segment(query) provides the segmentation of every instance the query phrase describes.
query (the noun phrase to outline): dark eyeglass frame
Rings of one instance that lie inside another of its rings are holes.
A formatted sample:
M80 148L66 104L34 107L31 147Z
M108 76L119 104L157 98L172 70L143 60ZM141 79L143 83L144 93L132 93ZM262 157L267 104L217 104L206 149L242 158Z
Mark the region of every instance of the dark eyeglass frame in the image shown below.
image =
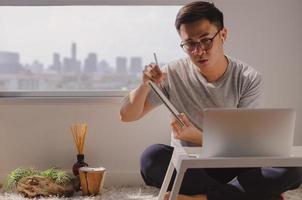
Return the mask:
M204 39L198 42L182 42L180 45L180 46L185 52L190 53L194 52L197 48L201 48L202 50L207 51L213 47L213 41L218 34L221 30L222 29L219 29L212 38L210 38ZM185 46L190 44L189 43L194 44L194 47L190 47L186 48Z

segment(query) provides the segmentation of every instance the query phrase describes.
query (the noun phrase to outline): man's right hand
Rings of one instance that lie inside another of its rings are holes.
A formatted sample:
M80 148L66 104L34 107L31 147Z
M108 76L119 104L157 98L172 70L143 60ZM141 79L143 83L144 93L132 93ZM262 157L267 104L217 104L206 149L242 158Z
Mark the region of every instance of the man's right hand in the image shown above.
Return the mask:
M145 69L143 71L143 84L147 84L150 80L158 84L165 79L166 75L166 74L161 71L158 65L152 63L150 64L145 66Z
M155 107L155 106L151 104L146 101L147 96L150 89L148 82L152 81L158 84L159 83L165 79L166 75L166 74L161 71L158 65L152 63L148 65L144 68L143 75L143 83L139 85L136 89L132 90L126 99L127 99L123 104L120 111L120 117L122 121L127 122L138 120Z

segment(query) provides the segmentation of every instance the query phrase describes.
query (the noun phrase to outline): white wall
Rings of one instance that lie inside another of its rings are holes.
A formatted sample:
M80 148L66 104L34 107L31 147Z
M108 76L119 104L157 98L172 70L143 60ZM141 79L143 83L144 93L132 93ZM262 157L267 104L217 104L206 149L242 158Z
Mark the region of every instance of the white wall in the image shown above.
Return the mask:
M139 174L139 157L143 149L150 144L158 142L169 143L169 122L166 111L162 109L154 112L141 121L130 124L122 123L118 119L119 103L120 99L86 98L80 100L74 99L52 100L0 100L0 180L8 171L20 166L35 166L43 169L53 165L67 169L70 169L75 160L76 153L69 128L72 123L85 120L89 126L85 150L86 160L91 166L105 166L109 171L106 184L135 184L141 181ZM294 107L297 111L297 116L295 136L295 145L302 145L302 92L301 88L302 82L301 76L302 72L302 42L300 38L302 34L302 0L258 0L254 1L242 0L216 0L216 4L225 13L226 25L229 29L229 35L226 45L227 53L252 65L263 73L264 79L264 107Z
M225 26L229 29L226 45L226 50L229 55L240 59L250 64L257 69L263 74L264 84L264 98L263 107L290 107L295 108L297 112L295 138L295 145L302 145L302 81L301 77L302 71L302 42L301 38L302 34L302 11L302 0L257 0L253 1L243 0L216 0L215 3L224 13L225 17Z
M112 98L108 99L100 98L89 98L91 99L55 100L0 100L0 181L6 176L8 172L20 166L29 167L35 167L41 169L45 169L52 166L56 166L65 169L70 170L76 159L76 150L70 130L70 125L79 122L88 122L88 131L84 151L87 163L94 167L102 166L109 170L105 184L109 185L126 184L136 184L141 182L139 171L139 161L140 155L144 148L153 143L169 143L168 118L167 113L160 109L152 112L144 119L138 122L130 123L122 123L119 118L120 98Z

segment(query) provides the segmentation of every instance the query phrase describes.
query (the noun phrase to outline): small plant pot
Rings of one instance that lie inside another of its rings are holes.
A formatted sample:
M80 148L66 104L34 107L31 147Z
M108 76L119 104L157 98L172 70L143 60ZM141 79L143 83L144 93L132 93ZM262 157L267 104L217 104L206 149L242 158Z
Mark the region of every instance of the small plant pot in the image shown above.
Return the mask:
M106 169L102 167L96 168L87 167L83 167L79 169L79 173L81 186L82 194L84 196L89 196L101 194L103 186L104 182Z

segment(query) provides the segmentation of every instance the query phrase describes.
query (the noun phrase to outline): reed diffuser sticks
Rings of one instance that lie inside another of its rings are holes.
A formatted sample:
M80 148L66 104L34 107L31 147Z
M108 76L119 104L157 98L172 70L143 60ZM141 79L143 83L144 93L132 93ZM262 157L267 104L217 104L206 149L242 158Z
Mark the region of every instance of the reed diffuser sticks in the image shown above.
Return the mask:
M70 127L71 128L71 132L73 136L74 141L78 152L78 154L83 154L84 148L85 138L87 131L87 123L82 123L78 124L75 124Z

